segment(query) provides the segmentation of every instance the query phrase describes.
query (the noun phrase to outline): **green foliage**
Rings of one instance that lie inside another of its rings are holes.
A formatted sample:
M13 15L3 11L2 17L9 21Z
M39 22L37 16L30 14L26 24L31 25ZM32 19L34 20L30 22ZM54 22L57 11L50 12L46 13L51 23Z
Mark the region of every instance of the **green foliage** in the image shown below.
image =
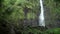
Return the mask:
M55 2L60 2L60 0L55 0Z
M27 29L23 31L23 34L43 34L43 32L38 29L34 28L27 27Z
M36 15L36 14L28 12L30 13L27 14L27 18L30 19L35 19Z
M44 0L44 7L45 5L48 9L46 10L49 10L45 13L49 12L50 13L49 17L50 15L49 19L50 17L50 22L48 23L53 23L51 24L56 23L57 23L58 19L59 21L60 19L59 15L60 16L59 12L60 14L60 4L59 0Z
M38 2L38 1L36 1L34 2L34 0L32 0L32 2L31 1L27 1L27 0L13 0L12 2L11 0L6 0L3 3L4 6L7 6L5 7L5 11L7 8L10 7L10 9L13 9L13 14L11 14L12 16L11 17L16 17L17 18L17 17L20 17L20 19L24 19L25 16L24 16L24 9L26 7L30 9L32 9L30 10L30 13L32 10L34 10L34 7L38 6L39 4L35 2ZM30 19L28 15L28 19ZM33 16L35 16L34 14ZM37 10L39 10L37 9ZM14 16L14 15L16 15ZM35 3L36 3L36 4ZM36 4L37 4L37 5ZM33 11L34 12L34 11ZM36 11L35 11L36 12ZM14 13L15 13L15 14ZM18 13L18 14L17 14ZM14 15L13 14L14 14ZM28 14L29 15L29 14ZM17 17L16 17L17 16ZM34 18L35 18L35 17Z
M24 15L25 12L24 12L24 8L26 7L26 8L29 8L27 9L28 11L27 11L28 13L27 13L27 19L35 19L36 18L36 15L37 13L36 12L40 11L38 9L40 9L38 8L39 7L39 1L38 0L35 1L35 0L3 0L3 1L1 1L2 3L1 4L2 6L0 7L1 9L0 9L0 14L1 15L0 18L7 19L7 20L12 20L15 21L19 19L24 19L26 16ZM35 9L37 9L35 10ZM36 8L35 8L36 7ZM33 16L33 17L32 17Z
M3 0L1 1L1 7L0 7L0 22L2 23L3 22L2 20L6 21L6 23L13 24L13 26L15 26L16 28L21 28L22 27L22 24L20 25L20 23L23 23L24 20L25 18L29 20L29 19L35 19L37 15L36 15L39 12L39 1L38 0L35 1L35 0ZM27 14L25 15L25 10ZM27 8L27 10L24 9ZM26 17L27 17L27 18ZM8 25L7 25L8 26ZM9 26L10 27L10 26ZM20 27L21 26L21 27ZM6 28L7 28L7 27Z
M43 33L47 34L60 34L60 28L55 28L48 30Z
M27 30L23 31L23 34L33 33L34 34L60 34L60 28L55 28L44 31L40 31L39 29L33 28L27 28Z

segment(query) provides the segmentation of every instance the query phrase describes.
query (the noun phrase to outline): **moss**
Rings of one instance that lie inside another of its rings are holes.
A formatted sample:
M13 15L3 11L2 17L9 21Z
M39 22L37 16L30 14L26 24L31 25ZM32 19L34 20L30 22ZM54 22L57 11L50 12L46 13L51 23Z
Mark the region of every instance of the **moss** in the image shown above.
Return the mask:
M55 28L47 30L43 33L50 34L60 34L60 28Z

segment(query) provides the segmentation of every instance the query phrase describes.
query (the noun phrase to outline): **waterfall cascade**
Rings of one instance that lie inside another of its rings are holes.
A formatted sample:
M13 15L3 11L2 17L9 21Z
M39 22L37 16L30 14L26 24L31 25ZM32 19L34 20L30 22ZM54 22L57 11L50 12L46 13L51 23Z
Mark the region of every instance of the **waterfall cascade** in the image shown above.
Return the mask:
M43 4L42 0L40 0L41 12L39 16L39 26L41 26L45 27L45 23L44 16L44 11Z

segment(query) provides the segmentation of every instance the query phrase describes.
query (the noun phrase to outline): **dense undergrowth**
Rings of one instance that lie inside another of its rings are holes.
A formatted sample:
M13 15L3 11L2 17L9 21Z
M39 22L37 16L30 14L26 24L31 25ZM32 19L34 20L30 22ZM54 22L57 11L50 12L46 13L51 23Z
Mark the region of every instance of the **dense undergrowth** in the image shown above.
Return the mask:
M60 34L60 28L58 28L48 29L44 31L42 31L38 29L33 28L29 28L29 29L22 32L24 34Z

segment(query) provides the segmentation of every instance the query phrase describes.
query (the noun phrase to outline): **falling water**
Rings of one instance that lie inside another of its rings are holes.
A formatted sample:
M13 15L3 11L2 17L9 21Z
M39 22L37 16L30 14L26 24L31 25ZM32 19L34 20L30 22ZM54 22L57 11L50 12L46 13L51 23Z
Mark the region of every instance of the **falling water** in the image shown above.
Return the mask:
M42 0L40 0L41 12L39 18L39 26L44 26L45 27L44 15L44 11L43 4Z

